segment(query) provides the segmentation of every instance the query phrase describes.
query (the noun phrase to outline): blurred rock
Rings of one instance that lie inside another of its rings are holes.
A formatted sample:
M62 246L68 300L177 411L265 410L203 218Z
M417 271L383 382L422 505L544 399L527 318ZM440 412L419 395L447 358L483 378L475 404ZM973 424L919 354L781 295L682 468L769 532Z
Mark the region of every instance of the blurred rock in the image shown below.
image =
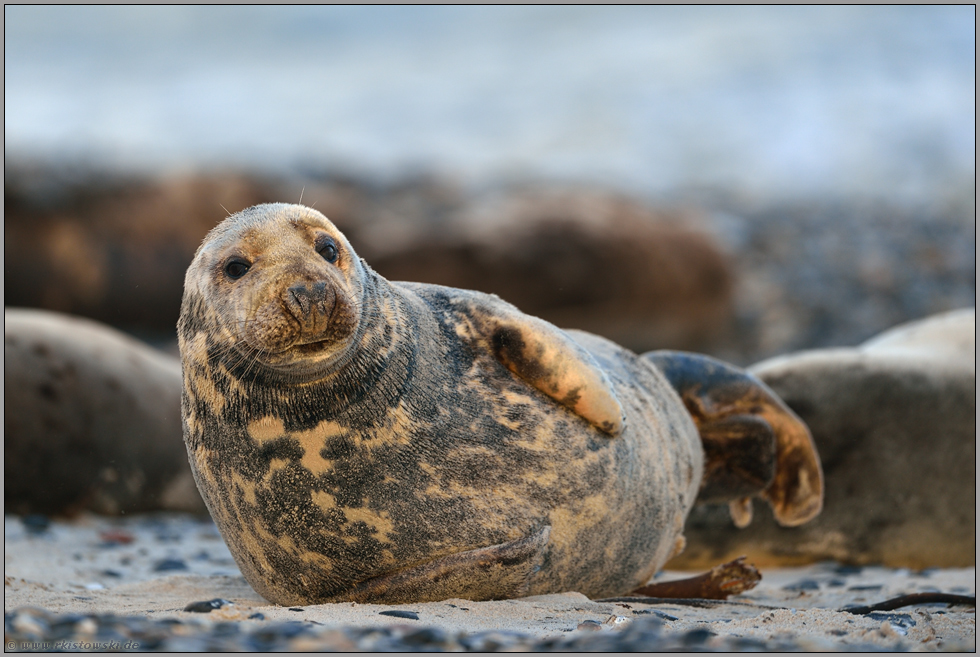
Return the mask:
M174 334L181 298L184 273L206 232L226 215L222 205L233 211L252 204L276 199L271 185L247 176L229 175L172 178L158 183L85 172L22 168L5 172L5 304L12 306L26 306L82 315L115 325Z
M433 283L492 292L530 313L565 327L589 330L641 351L658 347L706 351L731 329L733 274L731 265L708 234L683 227L685 215L659 213L632 199L595 191L565 191L549 188L503 189L480 195L468 194L448 181L421 177L385 184L315 173L291 180L231 173L151 180L21 166L11 167L5 182L5 295L9 305L38 307L90 317L128 330L172 334L178 316L184 273L205 233L231 212L262 202L302 200L331 218L370 265L387 278Z
M664 347L702 351L718 340L731 328L733 275L732 265L708 235L683 227L684 215L659 213L633 200L609 193L550 189L504 190L479 197L452 213L407 235L394 248L380 238L368 248L376 254L365 259L381 274L393 280L412 280L495 293L526 312L565 328L575 328L597 333L638 351Z
M44 311L5 308L4 404L5 408L4 481L6 513L72 514L84 510L108 514L164 509L206 513L192 478L182 437L180 410L181 376L179 360L165 356L131 338L92 321Z
M311 169L284 176L227 171L154 178L128 177L83 167L12 163L5 168L5 292L7 305L38 307L90 317L130 331L157 344L173 339L185 269L207 231L231 213L260 202L301 201L323 212L344 232L362 257L384 276L494 292L529 313L565 327L586 329L636 350L677 349L704 352L740 366L792 351L860 343L892 325L974 303L975 291L975 187L918 205L835 199L759 202L729 196L687 196L679 205L708 211L664 211L612 192L532 183L467 190L445 177L418 176L389 180Z
M703 567L746 553L756 565L794 564L829 559L856 564L882 564L895 567L965 567L975 565L976 533L976 411L975 308L938 315L890 330L855 348L816 350L786 355L757 364L750 370L772 388L810 426L824 465L826 498L822 514L801 528L779 528L760 505L750 528L735 530L724 508L700 507L691 514L686 531L688 550L668 566L672 568Z
M720 346L712 355L742 366L798 350L856 345L897 324L975 304L976 258L975 186L949 195L916 205L841 199L754 204L734 199L705 200L702 206L719 208L704 214L705 226L730 253L736 267L734 342Z

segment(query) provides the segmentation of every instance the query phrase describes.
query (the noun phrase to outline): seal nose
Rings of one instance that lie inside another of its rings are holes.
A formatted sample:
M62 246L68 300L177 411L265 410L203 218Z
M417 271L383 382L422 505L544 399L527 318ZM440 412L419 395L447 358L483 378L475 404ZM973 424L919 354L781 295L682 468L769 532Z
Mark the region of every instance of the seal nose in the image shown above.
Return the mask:
M323 311L327 297L327 286L325 282L321 281L310 284L298 283L288 288L285 301L288 309L301 324L306 324L314 320L318 310Z

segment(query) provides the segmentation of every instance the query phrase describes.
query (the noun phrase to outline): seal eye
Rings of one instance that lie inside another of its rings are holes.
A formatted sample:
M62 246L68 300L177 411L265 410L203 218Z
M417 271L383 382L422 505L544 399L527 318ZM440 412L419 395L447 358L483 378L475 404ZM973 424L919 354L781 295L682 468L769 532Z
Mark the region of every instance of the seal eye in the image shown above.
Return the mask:
M339 256L339 252L334 240L327 238L317 244L316 250L326 261L332 264L336 262Z
M238 279L245 275L249 270L250 266L247 262L239 258L235 258L226 263L224 270L227 276L233 280Z

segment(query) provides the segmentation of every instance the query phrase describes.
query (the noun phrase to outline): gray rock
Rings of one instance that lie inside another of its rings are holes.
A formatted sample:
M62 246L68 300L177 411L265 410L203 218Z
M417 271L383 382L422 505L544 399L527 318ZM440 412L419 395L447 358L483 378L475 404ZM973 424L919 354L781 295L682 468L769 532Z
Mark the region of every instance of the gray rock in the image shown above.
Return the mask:
M357 245L365 244L364 258L388 280L410 280L494 293L528 313L565 328L574 328L596 333L639 352L657 348L701 350L720 341L732 327L734 265L711 236L688 227L693 213L664 212L625 196L593 190L533 187L486 193L443 213L438 222L427 215L410 222L404 215L367 224Z
M91 321L50 312L6 308L5 313L5 356L4 379L5 428L4 463L5 512L12 513L69 514L86 509L105 514L162 509L206 512L191 475L182 438L180 415L181 374L179 361L158 352L110 328Z
M805 351L764 361L750 370L767 384L810 426L824 467L826 496L823 513L807 525L791 529L780 528L760 509L752 526L742 531L731 526L723 509L703 507L693 512L687 528L688 550L672 567L700 566L747 553L759 565L831 559L860 564L878 563L898 567L967 567L975 564L976 510L976 413L975 309L968 309L938 315L889 330L858 347Z
M361 256L386 278L440 284L495 293L525 311L562 326L596 332L637 351L659 348L705 351L731 331L734 266L711 235L686 227L694 214L656 210L640 200L598 190L533 185L473 194L444 179L421 177L389 182L321 176L290 180L225 172L180 177L138 178L99 172L11 166L5 184L5 287L7 303L81 315L155 336L172 330L178 318L184 275L198 244L226 213L263 202L303 200L328 216L350 239Z

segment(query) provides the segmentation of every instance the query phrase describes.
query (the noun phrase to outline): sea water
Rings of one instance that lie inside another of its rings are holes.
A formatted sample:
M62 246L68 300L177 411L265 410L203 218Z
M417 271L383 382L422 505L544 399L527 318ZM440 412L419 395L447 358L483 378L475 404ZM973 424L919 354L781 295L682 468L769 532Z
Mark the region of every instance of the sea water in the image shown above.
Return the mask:
M304 166L396 176L421 170L456 177L463 182L538 179L585 181L654 196L686 189L723 189L771 198L819 195L930 196L975 177L975 6L779 7L62 7L6 6L5 11L5 152L6 156L89 161L129 168L158 169L233 165L274 171Z

